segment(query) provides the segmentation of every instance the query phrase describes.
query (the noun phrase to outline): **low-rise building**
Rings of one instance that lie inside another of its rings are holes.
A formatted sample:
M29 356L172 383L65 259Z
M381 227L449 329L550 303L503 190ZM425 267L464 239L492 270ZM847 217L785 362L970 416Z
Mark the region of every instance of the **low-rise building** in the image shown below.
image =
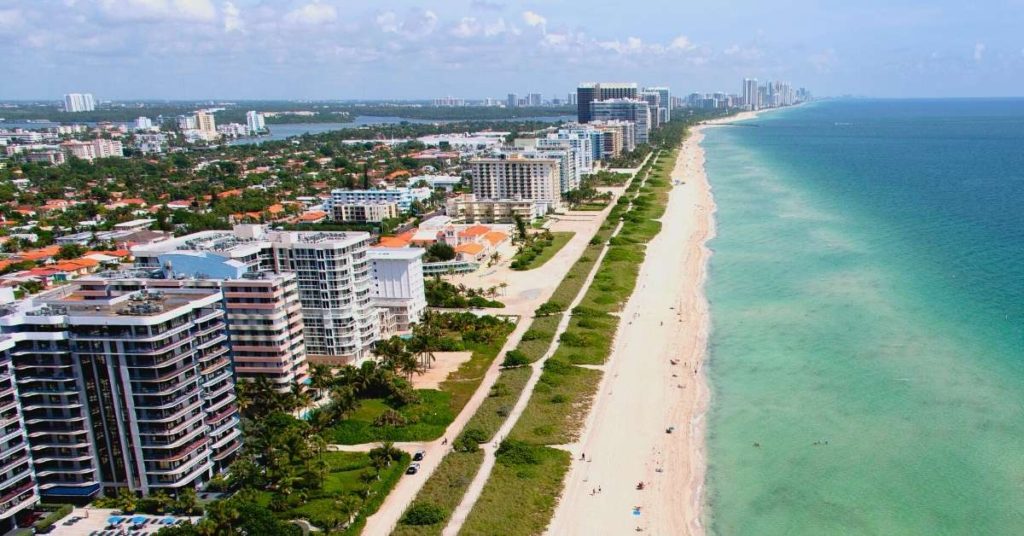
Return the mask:
M502 199L478 199L475 194L462 194L447 199L445 211L447 215L460 221L471 223L513 223L517 216L527 221L545 216L550 211L547 203L528 200Z
M330 213L332 221L359 223L378 223L388 219L396 218L400 215L397 203L393 202L376 202L370 203L332 204Z

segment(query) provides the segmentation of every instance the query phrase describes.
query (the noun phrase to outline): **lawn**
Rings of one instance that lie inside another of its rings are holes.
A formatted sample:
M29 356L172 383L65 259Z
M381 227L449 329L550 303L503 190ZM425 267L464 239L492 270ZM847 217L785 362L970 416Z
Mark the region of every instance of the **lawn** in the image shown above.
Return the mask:
M306 519L312 522L329 518L337 512L336 502L347 495L357 499L360 505L353 524L346 530L333 532L329 534L357 534L365 523L365 519L376 512L383 500L401 477L409 462L409 455L404 455L400 459L381 471L379 479L370 480L363 476L375 470L367 453L325 452L321 455L329 468L322 489L309 493L305 501L299 505L274 514L281 519ZM267 491L260 491L255 494L255 502L265 507L271 503L272 493Z
M526 246L523 251L518 253L512 258L511 269L524 271L538 268L542 266L563 248L571 239L575 233L571 232L553 232L551 240L545 240L539 237L535 238L533 246Z
M428 389L416 390L420 398L419 403L402 406L392 406L382 399L361 399L359 408L346 419L338 423L325 432L325 439L331 444L358 444L382 441L417 441L428 440L440 437L454 418L454 414L451 407L451 393ZM375 426L374 421L389 408L395 410L405 418L407 424L400 426Z
M517 449L525 451L514 456L504 455L500 449L495 465L479 499L464 524L459 534L515 536L529 536L543 533L550 521L559 497L565 475L570 465L570 453L558 449L520 444Z
M427 441L439 438L466 404L479 385L488 369L514 328L514 324L510 322L500 322L490 328L481 328L495 335L489 340L467 340L469 333L445 333L444 337L448 338L455 348L472 352L470 359L465 362L440 385L440 389L416 389L420 399L417 403L404 405L391 404L386 400L377 398L361 399L359 407L352 414L325 430L324 437L329 443L350 445L386 441ZM389 409L397 411L405 420L406 424L400 426L376 425L375 420Z

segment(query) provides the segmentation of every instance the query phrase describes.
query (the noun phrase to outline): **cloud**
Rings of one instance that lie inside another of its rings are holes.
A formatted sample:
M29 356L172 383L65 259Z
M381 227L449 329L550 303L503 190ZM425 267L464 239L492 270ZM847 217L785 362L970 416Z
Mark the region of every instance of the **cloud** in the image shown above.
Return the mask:
M472 0L470 5L473 8L496 11L504 10L505 6L503 3L497 1L489 0Z
M983 43L979 42L974 45L973 57L974 61L979 62L982 60L987 46Z
M478 35L481 31L481 26L475 17L463 17L455 26L451 31L452 35L463 38L472 37Z
M337 12L333 6L317 0L291 11L285 15L284 20L290 24L311 26L324 24L332 22L337 19Z
M522 15L523 20L528 26L545 28L548 20L544 17L532 11L524 11Z
M411 38L423 37L432 33L436 29L439 19L433 11L427 10L415 10L403 19L391 11L383 12L376 17L377 26L383 33L392 33ZM466 24L461 31L472 31L471 26L475 19L469 21L463 20Z
M690 41L688 37L680 35L673 40L669 45L669 49L683 51L689 51L695 49L696 45Z
M755 46L742 46L738 44L733 44L724 50L723 54L729 57L736 58L742 60L756 60L760 59L764 56L764 52L759 48Z
M0 12L0 33L11 31L20 26L25 22L20 11L16 9L2 9Z
M224 3L222 10L224 17L224 32L231 32L235 31L244 32L244 23L242 20L240 10L231 2L229 1Z
M100 0L99 4L102 11L111 19L160 22L167 20L179 20L201 22L212 22L216 17L216 10L210 0Z

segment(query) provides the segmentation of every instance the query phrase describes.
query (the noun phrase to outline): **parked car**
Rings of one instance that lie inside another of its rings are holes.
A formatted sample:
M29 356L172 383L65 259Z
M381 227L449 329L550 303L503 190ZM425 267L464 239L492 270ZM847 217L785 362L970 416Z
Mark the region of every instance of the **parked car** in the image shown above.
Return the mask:
M412 459L414 461L421 461L423 460L425 455L425 451L421 450L414 453Z
M420 468L420 464L418 463L413 463L407 468L406 473L408 475L413 475L417 474Z

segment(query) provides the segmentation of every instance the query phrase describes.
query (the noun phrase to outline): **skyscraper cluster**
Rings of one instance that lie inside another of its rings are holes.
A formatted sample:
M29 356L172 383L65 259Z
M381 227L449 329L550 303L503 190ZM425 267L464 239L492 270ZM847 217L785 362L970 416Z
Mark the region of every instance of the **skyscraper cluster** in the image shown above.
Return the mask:
M632 137L634 143L646 143L650 131L671 120L672 99L670 89L666 87L647 87L640 91L636 83L582 83L577 87L576 100L578 117L580 124L618 122L627 122L632 124L632 136L626 133L625 138ZM625 145L630 146L631 142L623 140Z

